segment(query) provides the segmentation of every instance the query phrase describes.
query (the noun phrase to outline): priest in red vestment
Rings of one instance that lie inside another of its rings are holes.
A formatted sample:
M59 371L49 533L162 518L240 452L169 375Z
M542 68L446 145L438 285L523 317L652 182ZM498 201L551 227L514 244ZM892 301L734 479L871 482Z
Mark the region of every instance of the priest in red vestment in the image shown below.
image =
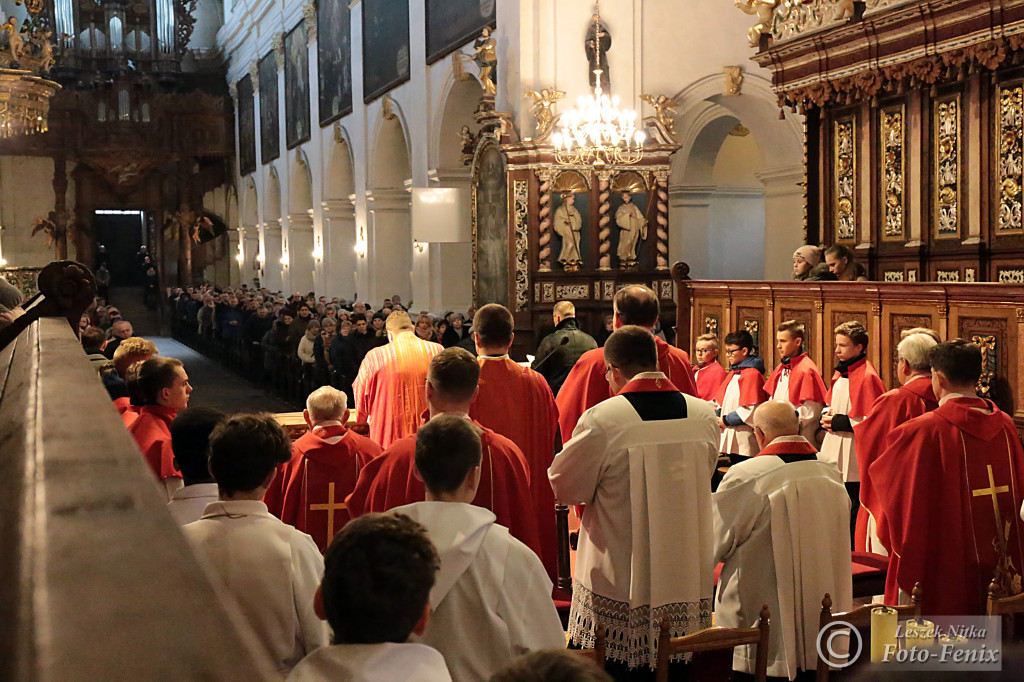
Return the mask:
M479 388L469 411L471 419L505 437L518 446L527 460L531 477L530 486L541 549L540 557L553 583L557 583L557 551L555 501L553 492L547 478L547 470L554 456L554 446L558 422L557 407L550 387L542 375L511 360L508 353L513 341L513 316L509 310L498 304L488 304L477 310L472 327L480 369Z
M719 361L719 341L716 334L705 334L698 337L695 344L695 358L697 362L692 367L697 396L706 401L713 401L719 387L725 379L727 372Z
M323 553L331 540L351 518L343 500L353 491L362 467L382 452L381 448L370 439L345 428L349 413L346 393L325 385L309 395L303 417L310 429L292 445L292 459L278 468L278 473L264 497L269 511L286 523L310 535Z
M891 556L885 593L886 603L895 603L902 593L909 594L916 583L922 584L924 615L984 615L988 585L995 578L1006 595L1021 594L1024 547L1022 521L1018 515L1024 495L1024 453L1013 420L990 401L976 397L975 388L982 369L981 349L977 345L958 339L941 343L930 351L933 389L939 400L939 407L896 428L885 450L871 466L875 500L880 500L882 513L878 521L878 538Z
M873 494L871 465L884 450L890 436L896 427L937 407L938 403L932 388L929 351L937 345L936 339L926 333L915 333L904 337L897 347L898 360L897 373L901 386L880 396L862 422L854 426L855 448L861 480L859 495L861 504L856 520L854 550L886 555L885 549L877 541L876 521L882 510Z
M481 482L473 504L489 509L495 514L497 523L508 528L512 535L541 555L535 515L523 511L532 509L529 466L520 449L510 440L492 430L480 426L483 455L481 466ZM383 512L396 507L425 500L425 488L415 468L415 435L398 440L363 467L353 492L345 501L352 519L370 512ZM454 347L444 350L431 360L426 383L426 401L430 418L440 414L458 415L467 419L478 386L480 367L475 357L463 348Z
M563 444L569 441L579 419L585 411L614 395L605 376L606 368L602 347L584 353L567 377L556 398L559 414L560 435ZM651 330L657 324L660 312L659 299L654 291L644 285L632 285L619 290L613 300L613 325L616 330L624 325L636 325ZM682 392L693 396L697 395L688 354L683 350L672 346L655 336L658 352L658 369Z
M800 421L801 435L809 442L816 445L818 441L816 437L822 412L826 399L826 389L819 368L804 350L805 326L796 320L788 320L779 324L776 330L776 344L781 360L765 383L765 390L770 399L786 401L796 407Z
M419 424L420 416L426 407L423 388L429 363L433 357L443 349L442 345L417 338L410 316L405 311L396 311L387 317L386 326L389 341L387 345L370 350L363 359L353 384L353 391L358 422L368 422L370 427L369 437L385 449L397 440L414 434Z
M175 490L183 486L181 475L174 466L170 426L178 411L186 408L192 389L182 363L177 359L165 357L153 357L143 363L139 369L138 390L144 404L139 408L139 415L129 429L147 463L160 482L169 500Z

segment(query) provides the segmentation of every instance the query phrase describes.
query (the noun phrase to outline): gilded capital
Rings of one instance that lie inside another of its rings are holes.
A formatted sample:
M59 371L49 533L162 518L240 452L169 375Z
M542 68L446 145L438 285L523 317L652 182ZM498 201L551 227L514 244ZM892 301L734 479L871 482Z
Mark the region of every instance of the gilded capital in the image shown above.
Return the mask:
M317 12L315 0L309 0L303 7L303 16L307 37L307 46L312 46L317 40Z
M259 95L259 83L258 64L258 60L253 60L249 66L249 73L252 83L253 89L255 94Z
M284 36L283 32L276 32L272 38L272 46L276 65L279 72L283 70L285 61L284 42Z

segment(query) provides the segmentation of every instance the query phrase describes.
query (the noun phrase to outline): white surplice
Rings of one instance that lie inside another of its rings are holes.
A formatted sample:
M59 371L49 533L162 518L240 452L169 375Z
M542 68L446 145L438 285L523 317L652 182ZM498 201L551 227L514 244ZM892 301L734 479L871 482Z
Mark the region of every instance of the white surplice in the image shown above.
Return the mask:
M719 452L723 454L731 454L750 457L758 453L758 449L756 439L753 432L753 416L755 405L744 406L739 404L740 398L740 390L739 386L740 372L731 377L723 397L723 403L720 407L722 417L735 411L744 422L741 426L722 428L719 446Z
M204 483L185 486L174 491L170 500L167 505L168 510L178 525L182 526L200 519L204 515L206 506L211 503L219 501L219 491L216 483Z
M557 499L564 504L586 504L580 529L569 626L571 641L584 647L593 647L597 622L607 629L607 658L625 662L632 668L655 666L659 624L665 614L672 618L672 637L692 633L710 625L714 565L710 482L717 460L718 427L712 403L674 392L653 394L656 402L685 400L685 419L641 414L624 392L600 403L582 415L571 438L549 467L549 477ZM645 373L633 378L666 379L662 373Z
M429 598L432 610L422 641L442 653L455 682L473 682L487 679L518 656L539 649L564 648L566 639L551 596L552 584L541 561L531 549L510 535L508 529L495 523L495 516L490 510L470 504L434 501L425 501L395 508L391 512L405 514L425 527L442 563Z
M323 558L312 538L271 515L263 501L219 501L208 505L202 518L183 527L183 532L223 595L234 601L244 618L281 672L287 672L306 655L327 643L327 626L314 612L313 599L324 572Z
M849 610L852 603L852 571L849 537L850 500L840 476L833 466L817 460L786 462L778 456L763 454L731 467L714 495L715 559L725 564L720 576L715 607L716 624L725 627L755 627L763 604L770 608L768 675L795 678L798 669L813 670L817 663L816 642L822 598L827 591L832 597L835 611ZM755 662L755 646L737 647L732 664L736 670L752 674Z
M818 458L836 466L845 482L859 482L860 480L854 444L854 434L850 432L834 433L827 431L821 446ZM831 404L828 410L833 414L848 414L851 408L849 389L849 378L840 376L834 383L831 390ZM856 418L850 417L851 427L863 421L863 417Z
M808 400L799 405L795 405L799 417L801 429L801 435L812 444L816 444L816 433L820 426L820 418L825 404L816 401ZM790 402L789 383L791 372L788 368L783 368L771 399Z
M417 643L385 643L374 644L349 644L335 645L319 648L301 661L287 678L288 682L452 682L442 655L428 646Z

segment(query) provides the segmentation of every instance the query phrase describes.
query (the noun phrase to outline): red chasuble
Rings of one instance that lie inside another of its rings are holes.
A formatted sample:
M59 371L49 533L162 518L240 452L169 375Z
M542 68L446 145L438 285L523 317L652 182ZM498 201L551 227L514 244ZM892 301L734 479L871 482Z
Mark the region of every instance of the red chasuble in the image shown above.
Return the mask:
M115 408L117 409L125 427L130 429L131 426L138 417L138 407L131 405L130 399L126 397L118 398L113 401Z
M861 483L859 496L861 504L858 514L854 541L855 551L863 552L867 551L868 520L871 515L877 520L882 511L873 490L871 465L884 450L889 437L897 426L937 408L938 404L933 392L930 379L926 377L912 380L907 384L885 393L877 399L867 417L854 427L854 441Z
M1006 585L1014 594L1021 592L1021 569L1024 563L1019 512L1024 491L1024 453L1013 420L990 401L977 398L957 398L896 428L885 450L871 466L875 499L881 500L882 516L877 518L879 539L891 554L885 594L887 604L896 603L899 588L909 594L916 582L922 583L924 615L984 615L987 589L998 565ZM992 410L989 414L973 408Z
M728 372L719 387L714 397L714 401L721 407L724 402L724 397L730 382L735 374L739 375L738 381L740 394L739 405L744 406L756 405L767 401L769 397L765 392L763 375L756 367L746 367L738 370L732 370Z
M517 445L525 456L531 477L530 486L541 549L540 556L553 582L557 582L557 550L555 506L554 494L547 477L547 470L553 459L558 416L557 408L550 388L544 377L531 369L519 365L507 357L479 359L481 370L478 391L469 413L473 420L507 438Z
M514 536L540 555L540 547L534 515L522 512L532 508L529 467L522 453L513 442L482 425L481 482L473 504L489 509L495 514L497 523L508 528ZM362 468L353 493L345 500L352 519L369 512L383 512L396 507L425 500L425 487L415 474L415 435L399 440Z
M826 404L826 389L818 367L804 352L791 359L788 365L780 362L775 368L765 383L764 389L769 399L773 396L778 383L787 367L790 371L788 388L789 392L789 402L796 407L807 401L813 401Z
M563 444L569 441L579 419L585 411L613 395L605 376L605 367L602 347L583 354L568 375L556 398L559 415L560 436ZM658 367L681 392L694 396L698 395L687 353L655 337L658 353Z
M693 370L697 397L707 401L713 401L719 387L725 379L727 372L718 361L713 361L705 364L704 366L693 366Z
M176 410L167 407L147 405L139 408L139 415L128 429L134 438L148 465L160 481L169 478L181 478L180 472L174 467L169 426L176 416Z
M870 411L876 399L885 392L884 386L875 368L865 357L848 367L849 395L851 407L848 416L852 418L865 417ZM832 387L841 376L840 372L836 371L833 376L826 400L827 405L832 405Z
M344 501L354 488L362 467L382 452L381 448L369 439L337 424L317 428L302 435L293 445L293 456L289 462L279 467L278 474L264 498L270 512L285 522L310 535L323 553L337 531L342 529L350 517Z

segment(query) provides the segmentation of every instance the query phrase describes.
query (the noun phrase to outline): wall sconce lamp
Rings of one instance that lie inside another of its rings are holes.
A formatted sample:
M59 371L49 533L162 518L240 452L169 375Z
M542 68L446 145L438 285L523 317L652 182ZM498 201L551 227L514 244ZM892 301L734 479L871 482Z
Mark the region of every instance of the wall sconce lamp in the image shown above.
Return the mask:
M425 249L427 245L425 242L418 241L414 241L414 245L417 250L422 253Z

